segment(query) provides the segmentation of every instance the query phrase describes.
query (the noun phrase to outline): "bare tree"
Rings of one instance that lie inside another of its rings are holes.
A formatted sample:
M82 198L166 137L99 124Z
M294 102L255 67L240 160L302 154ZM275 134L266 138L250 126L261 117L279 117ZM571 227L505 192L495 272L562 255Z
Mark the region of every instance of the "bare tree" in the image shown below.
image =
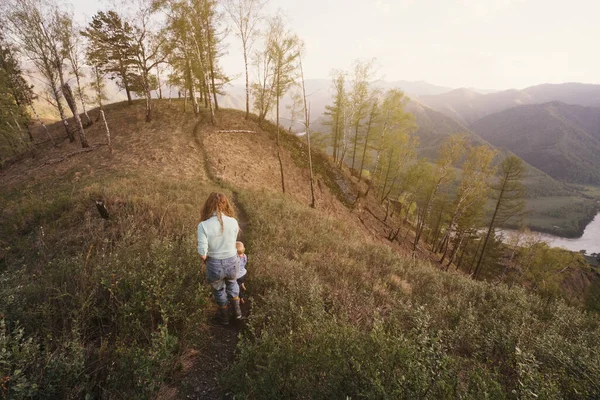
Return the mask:
M42 0L13 0L8 8L9 12L7 16L10 29L20 48L34 65L44 79L45 88L49 94L48 100L58 111L68 137L71 142L75 140L74 134L70 131L62 102L60 87L64 84L63 67L64 53L61 48L61 40L60 29L62 16L56 7Z
M83 57L83 48L82 37L79 33L80 29L75 25L72 15L65 15L61 28L62 36L62 47L66 58L69 62L72 72L76 80L76 88L78 96L82 106L82 110L86 118L88 126L92 124L91 118L90 118L86 109L86 103L83 85L81 81L85 76L83 69L84 64Z
M312 163L312 158L310 136L310 109L307 105L306 97L305 82L303 73L302 58L301 54L299 54L299 64L300 74L302 86L302 95L304 107L305 125L305 130L306 134L308 151L309 171L310 180L311 198L311 207L315 209L314 181Z
M156 79L151 73L152 69L156 68L159 64L165 62L168 54L165 50L165 43L168 37L161 33L153 17L156 10L155 4L151 1L141 1L134 17L130 22L134 29L135 53L137 64L141 80L139 89L143 92L146 102L146 122L152 122L152 102L151 91L153 86L152 81Z
M246 100L246 119L248 119L250 110L250 91L248 65L248 56L251 52L254 44L259 34L258 26L262 20L262 12L267 2L266 0L226 0L224 4L226 10L236 28L236 35L240 38L242 45L245 68Z
M282 15L277 15L269 22L269 31L267 47L274 64L274 83L273 87L276 101L277 152L280 167L282 188L283 193L285 193L285 183L283 165L281 157L279 111L280 99L294 82L297 67L296 60L299 56L300 44L298 37L290 31L286 30Z

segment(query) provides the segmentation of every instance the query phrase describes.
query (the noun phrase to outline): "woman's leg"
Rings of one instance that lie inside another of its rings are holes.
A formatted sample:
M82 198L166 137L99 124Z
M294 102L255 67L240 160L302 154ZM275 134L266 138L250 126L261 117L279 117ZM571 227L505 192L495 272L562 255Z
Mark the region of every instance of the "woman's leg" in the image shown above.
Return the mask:
M239 286L237 282L237 274L239 270L239 257L235 256L233 257L222 261L224 265L225 280L226 290L227 294L231 300L233 307L236 319L240 319L242 317L241 313L239 297Z
M208 283L212 286L215 299L217 303L220 307L226 306L228 301L226 291L226 285L223 266L220 260L215 260L208 258L206 262L206 276Z

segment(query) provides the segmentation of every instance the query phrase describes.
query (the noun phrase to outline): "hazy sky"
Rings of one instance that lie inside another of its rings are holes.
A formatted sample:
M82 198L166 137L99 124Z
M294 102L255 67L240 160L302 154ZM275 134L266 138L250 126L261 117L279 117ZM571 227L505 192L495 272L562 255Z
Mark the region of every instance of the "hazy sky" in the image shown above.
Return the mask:
M328 78L332 68L348 69L356 58L377 58L380 76L387 80L423 80L433 84L452 87L474 87L482 89L522 88L536 84L569 82L600 83L600 0L317 0L270 0L270 11L282 10L287 16L291 27L305 42L307 50L304 66L306 78ZM230 34L228 54L223 61L224 70L233 76L244 72L240 46L234 36ZM79 0L74 8L79 18L91 16L96 8L105 8L101 3Z

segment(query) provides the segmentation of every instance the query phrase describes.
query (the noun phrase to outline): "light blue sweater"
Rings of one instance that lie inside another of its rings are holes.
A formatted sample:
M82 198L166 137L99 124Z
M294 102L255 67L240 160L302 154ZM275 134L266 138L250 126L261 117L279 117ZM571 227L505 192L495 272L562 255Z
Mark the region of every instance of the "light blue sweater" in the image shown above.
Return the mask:
M203 256L206 255L211 258L216 259L225 259L235 256L237 253L235 245L239 229L238 221L234 218L222 215L224 228L222 232L221 225L215 213L210 219L201 222L198 226L198 253Z

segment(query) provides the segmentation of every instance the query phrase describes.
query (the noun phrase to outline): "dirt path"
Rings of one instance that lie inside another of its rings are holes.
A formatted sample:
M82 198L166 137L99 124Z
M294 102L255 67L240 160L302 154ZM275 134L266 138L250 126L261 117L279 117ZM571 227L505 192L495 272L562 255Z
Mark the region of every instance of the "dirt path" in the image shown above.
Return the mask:
M159 397L165 399L202 399L206 400L229 399L233 398L233 394L220 385L219 380L233 362L239 333L245 329L246 321L251 309L251 301L247 300L245 304L241 305L243 317L242 321L231 319L229 326L224 326L218 323L215 318L211 316L206 331L201 334L208 336L210 340L203 340L204 346L197 346L184 350L181 362L182 368L179 378L177 376L178 388L169 395ZM193 141L203 157L206 176L217 185L224 187L223 183L212 176L210 168L208 156L204 150L203 140L200 130L203 121L199 121L193 129ZM233 192L232 200L238 213L238 219L241 229L240 238L243 242L249 224L247 214L238 200L237 192Z

